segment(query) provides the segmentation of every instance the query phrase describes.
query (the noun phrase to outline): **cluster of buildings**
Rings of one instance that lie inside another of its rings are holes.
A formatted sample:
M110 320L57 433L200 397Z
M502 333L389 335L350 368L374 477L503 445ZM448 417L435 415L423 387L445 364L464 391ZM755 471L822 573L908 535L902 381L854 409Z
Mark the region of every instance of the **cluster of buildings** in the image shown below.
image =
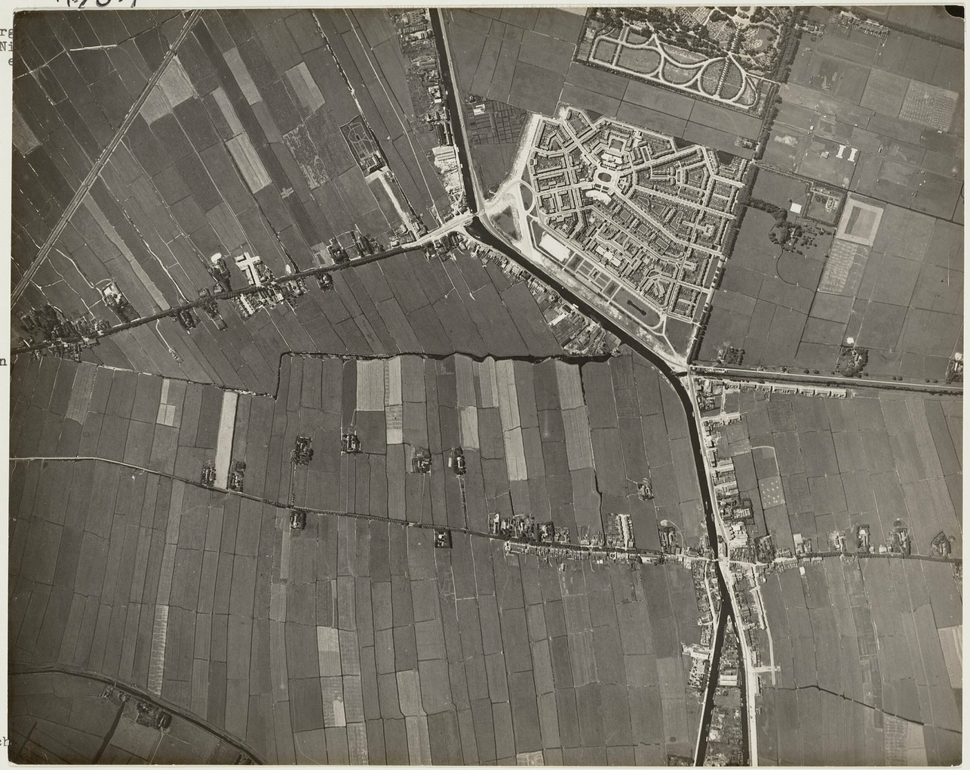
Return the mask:
M659 564L664 560L661 554L635 552L635 537L630 514L615 514L608 516L604 532L592 532L588 525L580 525L578 533L578 544L573 543L571 534L567 528L556 528L552 522L539 523L533 517L517 514L510 517L502 517L496 512L489 517L489 534L506 540L505 553L534 555L545 561L590 560L600 563L611 561L637 566L644 564Z
M20 316L20 331L31 344L51 343L54 355L79 361L82 349L98 344L98 338L111 326L106 320L84 317L69 320L59 309L48 304L38 308L32 309Z
M620 339L565 300L557 293L538 280L527 271L500 253L477 243L471 248L483 264L495 262L512 283L525 282L557 341L567 353L575 355L595 355L611 352L620 346Z
M741 632L745 635L754 658L753 665L760 665L758 651L759 641L755 632L766 629L765 613L760 599L759 580L768 569L767 565L753 566L732 562L730 568L733 574L733 587L737 617Z
M953 538L949 537L942 531L934 537L931 543L931 552L936 556L944 558L948 558L952 551Z
M740 391L756 390L844 398L849 394L845 389L795 385L785 386L769 383L723 381L710 378L696 378L696 388L703 446L708 467L711 472L718 514L723 526L724 535L719 538L720 554L734 561L752 565L776 565L781 560L813 557L813 545L811 540L793 532L794 552L787 548L776 548L770 533L757 536L754 524L754 508L751 498L744 497L739 487L733 458L721 456L718 451L719 429L739 423L741 419L737 397ZM901 529L893 544L887 544L887 552L902 552L909 537ZM834 549L845 553L844 538L834 538L834 533L829 539Z
M854 394L846 388L808 385L740 380L736 380L730 383L740 391L759 391L759 392L834 398L846 398Z
M427 122L434 127L442 122L447 123L447 111L443 109L444 100L442 90L440 69L434 35L428 9L412 9L393 14L392 19L398 34L398 41L406 64L409 89L416 115L424 115Z
M391 18L397 30L400 47L405 60L407 81L415 115L423 116L423 123L436 134L437 145L432 150L432 161L452 202L452 214L462 213L467 207L459 162L448 108L446 103L447 91L442 79L437 48L428 9L417 9L394 13Z
M331 239L327 245L327 255L331 264L339 264L372 254L378 249L379 245L374 239L367 236L354 229L343 233ZM402 225L396 233L390 247L396 246L403 242L414 240L414 236L412 232ZM326 263L328 259L320 259L320 263Z
M726 382L698 377L697 384L698 407L701 415L702 440L708 466L712 474L716 505L721 519L725 526L726 538L721 544L723 550L742 561L756 561L757 549L749 535L748 524L753 523L754 513L752 501L742 496L739 488L733 459L729 457L722 458L718 452L718 436L715 431L718 427L739 423L741 419L740 411L725 410L724 396L728 387Z
M962 353L956 352L949 359L944 381L948 384L963 383L963 366Z
M108 283L99 290L106 306L112 310L122 323L129 323L140 317L118 286L114 281Z
M96 318L93 314L70 319L59 309L49 304L24 312L19 319L19 330L28 344L49 344L49 350L53 355L79 361L83 350L98 345L100 339L112 326L107 320ZM105 306L112 311L122 324L131 323L141 317L114 281L108 280L98 288ZM178 315L178 320L185 326L187 320ZM41 351L34 351L34 355L39 356Z
M836 371L843 376L852 377L861 377L862 373L868 362L868 349L855 345L853 338L847 338L847 344L840 345L840 351L838 360L836 366Z
M567 353L574 355L599 355L616 350L620 344L619 338L605 329L597 322L584 314L577 308L564 300L554 291L545 287L541 283L530 277L527 282L542 314L558 342Z
M587 263L566 264L589 282L606 275L615 292L620 286L667 314L691 322L713 278L712 266L721 261L748 163L737 157L726 159L697 144L679 148L673 139L603 117L591 121L583 112L569 107L561 119L543 121L528 162L528 180L537 198L537 214L541 223L585 258Z
M708 559L692 559L689 564L691 571L699 617L698 623L703 627L702 644L706 646L710 646L710 638L704 639L710 636L720 608L721 598L717 578L717 568L716 563Z
M659 563L657 556L632 553L635 547L632 525L628 514L613 515L608 523L606 533L591 534L588 527L580 527L579 547L573 544L568 529L554 527L552 522L537 524L532 518L518 515L508 518L499 518L498 514L493 514L490 520L489 534L506 539L506 553L524 553L536 555L546 560L570 560L621 561L631 564Z
M608 548L630 550L635 549L635 541L631 516L628 514L612 514L607 517L607 521L605 533L606 544Z
M699 377L696 381L700 416L702 440L708 467L713 475L715 503L723 534L718 536L719 557L729 560L730 580L740 633L744 635L755 666L761 665L763 642L762 636L766 623L759 589L760 581L769 569L782 568L789 561L796 567L797 561L791 552L776 551L770 534L756 536L753 505L751 500L743 496L739 488L733 459L720 457L718 451L718 429L741 421L736 383Z
M387 161L373 133L362 115L358 115L347 124L341 128L341 132L362 172L366 176L386 167Z
M693 693L698 698L702 698L707 685L710 672L711 660L711 650L697 645L683 645L684 654L691 658L691 666L688 676L688 691Z
M592 561L598 564L602 564L608 561L625 564L635 568L643 564L658 564L662 562L658 556L650 554L623 553L619 551L602 548L580 548L574 547L570 548L553 545L531 543L515 540L505 542L505 553L510 554L518 554L533 555L546 562L556 561L563 562L568 560L577 561Z
M227 325L219 310L217 301L212 296L211 290L207 287L203 287L198 290L198 294L202 310L210 319L219 331L226 329Z
M100 693L100 698L115 702L121 706L121 715L126 716L137 724L163 731L168 730L172 723L172 715L160 707L141 699L131 697L128 693L114 688L109 685Z
M846 35L853 30L856 30L880 40L884 40L888 37L890 30L886 27L874 20L866 18L862 18L850 11L841 11L835 18L836 28L842 30Z
M537 523L534 517L517 514L510 517L502 517L497 513L491 513L489 520L489 534L511 540L517 540L548 545L554 543L569 544L571 540L568 529L562 528L557 529L552 522Z
M452 215L458 215L467 211L467 206L461 174L461 170L456 148L453 144L445 143L433 148L432 152L434 165L442 179L443 184L452 202Z
M688 559L683 563L690 568L699 617L697 623L702 628L700 643L682 645L683 654L691 658L691 668L688 675L688 689L698 699L702 698L707 687L712 661L715 630L721 599L717 578L717 564L709 559Z
M733 621L728 617L721 653L712 714L707 736L707 749L704 766L738 766L744 764L744 717L741 684L742 669L739 642Z
M765 609L763 605L760 586L769 570L782 570L798 567L798 562L794 557L778 559L770 564L757 563L753 564L732 560L728 566L730 577L728 581L732 595L737 626L734 630L742 636L750 657L749 665L759 673L777 671L770 665L772 661ZM740 661L737 657L732 669L730 657L726 667L722 653L721 671L729 677L725 685L737 686L741 668ZM725 637L725 645L722 649L726 652L728 639ZM739 657L740 651L736 650L735 655ZM754 679L757 687L760 680ZM723 686L720 680L718 686Z
M671 556L680 556L683 552L683 546L679 531L671 524L665 520L660 523L658 528L659 538L662 552L666 555Z
M708 468L711 472L721 533L718 542L719 557L727 561L733 601L736 612L737 629L750 653L750 663L758 672L772 671L770 642L760 586L768 572L796 569L805 577L807 562L818 563L825 556L840 554L846 559L854 559L861 555L896 557L909 556L912 547L909 527L901 520L896 520L882 544L874 541L869 524L861 523L848 532L835 531L828 534L827 543L820 543L821 551L817 551L813 539L793 531L792 547L777 548L771 534L756 526L752 503L739 488L733 457L720 457L718 442L724 433L732 435L732 426L741 421L739 391L757 389L769 392L804 393L817 396L843 398L850 394L845 389L772 385L750 382L739 383L709 378L697 378L695 382L703 443ZM738 735L728 709L721 735L725 737L725 756L736 750ZM939 540L938 556L948 550L949 542L944 535ZM764 490L771 479L762 479L761 495L769 495L762 503L769 505L771 493ZM743 431L730 440L738 441L746 437Z
M292 277L282 281L277 279L270 268L256 255L244 251L229 258L220 253L213 254L204 265L215 282L213 288L203 287L198 290L199 307L220 331L228 327L219 310L216 295L232 292L230 302L242 319L248 319L261 310L285 303L292 308L299 297L306 293L307 287L302 277ZM53 355L80 360L81 350L99 344L99 339L112 327L107 320L90 317L69 319L58 309L49 304L27 312L20 317L20 331L30 344L49 343ZM114 281L109 281L99 289L105 306L112 310L122 324L129 324L140 316ZM330 256L335 263L373 252L373 244L354 232L341 237L345 242L333 238L330 245ZM190 334L199 323L199 318L193 308L182 308L175 311L174 318L185 331ZM249 290L233 291L234 282L230 264L234 264ZM177 358L177 353L170 347L170 353Z
M247 283L254 291L234 294L229 301L244 320L250 318L264 308L271 308L284 303L294 308L296 299L307 292L305 281L301 278L281 282L276 279L272 271L258 256L246 251L233 257L233 263ZM220 276L227 276L229 272L224 255L217 253L210 258L213 273ZM224 285L224 290L229 291L229 280L216 279Z
M457 232L454 231L424 245L423 250L428 259L448 259L451 255L454 249L460 248L464 245L465 239Z

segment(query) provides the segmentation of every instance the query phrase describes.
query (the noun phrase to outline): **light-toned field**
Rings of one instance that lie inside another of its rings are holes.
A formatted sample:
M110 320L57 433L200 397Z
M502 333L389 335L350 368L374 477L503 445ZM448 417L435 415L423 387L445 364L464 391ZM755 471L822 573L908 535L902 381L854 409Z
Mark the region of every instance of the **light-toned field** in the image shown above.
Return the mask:
M680 646L701 639L691 573L678 565L640 567L567 560L563 571L532 556L505 555L503 541L484 537L489 512L526 513L576 532L581 523L599 532L611 513L630 512L639 547L657 546L657 520L669 517L695 543L703 526L685 416L673 392L646 363L627 354L608 363L524 362L454 356L437 362L413 356L373 360L284 357L278 397L240 395L236 404L231 459L246 461L244 496L199 487L202 463L217 456L225 395L220 389L48 359L16 366L14 455L106 458L71 462L17 462L12 478L10 645L13 665L74 665L140 687L240 739L265 761L480 763L541 753L546 763L663 763L668 754L692 755L701 703L685 689L689 663ZM313 439L311 464L294 468L289 455L298 434ZM432 526L467 527L473 534L454 533L453 550L434 549ZM308 515L306 530L290 532L287 504L333 512ZM354 429L362 442L361 455L340 454L340 432ZM430 475L408 472L417 446L433 454ZM463 445L468 469L460 481L446 463L454 446ZM635 483L648 474L654 479L655 500L638 501Z

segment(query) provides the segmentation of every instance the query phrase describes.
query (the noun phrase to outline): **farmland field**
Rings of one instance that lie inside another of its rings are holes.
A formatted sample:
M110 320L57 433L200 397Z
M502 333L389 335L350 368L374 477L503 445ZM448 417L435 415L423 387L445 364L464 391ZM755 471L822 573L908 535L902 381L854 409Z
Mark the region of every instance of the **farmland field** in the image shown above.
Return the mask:
M376 130L379 110L394 111L386 104L354 100L337 66L350 70L357 33L334 30L348 19L343 12L206 12L201 13L104 167L14 307L15 316L50 303L72 318L87 314L115 323L99 292L109 277L142 317L195 299L214 282L205 268L214 252L232 258L249 251L276 275L328 262L328 242L355 230L382 250L403 223L387 193L411 204L420 217L443 190L422 149L418 165L399 147L403 129ZM477 261L459 257L464 266L434 267L408 255L336 280L336 291L323 295L311 289L294 310L278 306L245 323L226 305L223 313L229 328L220 333L203 320L190 337L170 319L115 336L84 352L85 361L265 392L273 389L279 354L287 350L345 350L363 354L423 350L509 353L532 348L508 322L493 326L506 343L485 343L458 296L471 300L467 286L488 283L486 303L497 312L508 281L488 278ZM56 195L64 206L105 143L63 146L63 135L87 136L86 124L65 94L73 89L84 102L71 59L111 62L104 52L64 52L50 64L36 63L53 104L35 102L39 81L27 77L15 97L23 138L18 133L18 183L25 192L14 216L14 282L22 275L53 228L50 185L61 185ZM163 14L118 46L138 63L147 55L153 69L181 29L181 17ZM371 152L377 144L393 175L387 185L366 180L340 130L352 123ZM58 52L64 48L41 15L26 18L26 34L49 38ZM105 39L126 30L113 10L93 22ZM404 299L404 286L413 279L423 288ZM103 128L105 136L120 124L124 109ZM90 86L108 87L112 69ZM238 272L232 278L234 289L246 282ZM539 347L554 353L548 338ZM325 39L316 22L330 31ZM336 40L351 39L342 50Z
M963 53L949 41L927 39L915 28L840 28L837 15L817 8L808 15L824 32L813 39L802 38L788 81L780 90L782 106L765 155L770 165L846 188L865 196L945 220L962 221L960 195L963 184L962 162L964 129L959 106L962 99L952 72L962 66ZM929 9L923 21L932 26L941 20Z
M11 764L532 765L582 766L959 765L962 760L962 463L964 140L963 29L943 7L478 7L189 10L18 11L11 38L11 348L8 446L7 757Z
M458 87L464 95L498 100L519 109L552 117L563 103L625 120L748 158L753 153L735 142L739 134L754 140L760 131L760 120L714 104L700 101L626 75L593 67L573 60L584 17L558 9L541 8L533 15L509 20L494 18L487 9L477 10L456 9L445 13L444 20L453 51ZM619 58L637 56L636 66L656 69L661 62L658 56L654 64L651 52L622 48ZM517 56L514 71L503 68L502 56ZM724 88L739 90L730 73ZM691 109L698 106L697 121L691 120ZM608 47L598 46L604 57L608 55Z
M212 387L52 360L17 366L13 455L102 458L71 462L19 462L14 465L10 506L18 513L11 546L11 657L14 666L75 665L150 693L240 740L264 761L290 763L300 753L322 763L359 761L475 763L542 755L548 762L664 762L667 755L690 756L699 726L700 700L684 694L689 663L679 645L700 640L691 574L680 565L631 567L566 560L561 570L530 555L506 555L501 540L485 537L489 512L528 514L574 532L601 532L615 513L630 513L639 547L656 547L658 519L671 518L695 544L703 528L696 477L690 469L686 418L670 387L641 359L627 355L603 363L527 362L461 357L346 360L332 357L284 357L277 397L230 394ZM245 461L243 495L207 489L197 481L205 460ZM296 435L310 436L315 454L306 467L290 463ZM418 446L431 450L431 474L412 473L410 460ZM456 527L451 551L433 548L434 526ZM359 435L361 454L341 454L339 436L349 430ZM468 473L457 477L448 463L456 444L464 447ZM654 481L655 499L638 501L633 480L648 476ZM307 507L306 529L289 530L289 505ZM14 679L11 693L28 701L34 689ZM66 486L73 492L55 502L49 490Z
M917 764L949 764L960 759L959 670L946 636L962 626L960 587L949 564L906 560L827 558L803 562L801 568L771 572L760 588L767 630L756 632L759 643L779 667L776 675L762 677L762 702L767 718L759 721L759 750L768 762L812 764L893 764L903 758ZM757 533L770 534L777 548L794 551L799 542L812 553L832 552L834 534L842 533L854 551L858 526L868 526L874 549L891 540L894 528L908 527L913 554L931 554L931 542L941 531L954 537L954 549L961 548L962 472L962 404L960 399L897 395L861 388L849 399L839 399L742 391L731 396L742 421L718 430L717 454L733 461L742 495L753 500ZM764 477L780 474L781 495L765 496Z
M963 273L962 226L849 193L837 226L805 218L812 213L810 185L761 170L754 195L784 202L786 198L802 205L804 214L788 218L811 232L790 250L768 241L774 220L763 212L751 208L746 212L732 259L728 262L721 288L714 294L712 319L699 352L700 361L715 361L722 345L729 344L745 351L743 366L789 367L792 371L832 373L842 344L850 337L870 352L866 371L873 377L893 377L916 382L944 379L950 357L962 347Z

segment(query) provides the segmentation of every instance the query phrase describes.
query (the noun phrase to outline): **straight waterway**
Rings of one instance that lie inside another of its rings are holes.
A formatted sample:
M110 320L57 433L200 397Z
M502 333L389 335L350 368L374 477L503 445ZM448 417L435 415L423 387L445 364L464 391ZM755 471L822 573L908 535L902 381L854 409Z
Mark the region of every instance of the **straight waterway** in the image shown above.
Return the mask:
M669 382L680 399L687 418L694 461L703 502L710 546L717 549L717 534L710 491L704 469L702 446L694 414L694 405L685 385L673 372L666 362L588 302L563 286L548 273L529 260L498 237L477 214L466 228L467 233L482 243L501 253L533 274L587 315L594 319L654 365ZM438 9L430 14L447 98L447 102L468 204L471 211L477 212L479 208L463 119L453 78L442 22L442 11ZM702 765L706 756L708 734L713 711L714 692L727 618L734 618L734 625L740 634L727 585L719 568L717 578L722 600L717 626L695 760L696 765ZM745 726L743 745L743 758L746 763L749 755L747 730ZM743 703L746 699L746 677L739 677Z
M694 414L693 400L683 382L665 361L581 297L562 285L540 267L534 264L490 231L480 217L476 216L466 230L475 239L504 255L530 272L613 334L656 367L670 384L680 400L686 414L695 467L703 503L708 537L712 548L717 548L717 533L710 491L704 468L702 445ZM714 694L727 619L732 618L739 633L740 627L735 616L730 594L720 568L716 573L722 600L717 623L707 689L702 716L697 753L695 759L696 765L702 765L706 756L708 732L713 712ZM746 677L739 677L739 686L742 692L742 701L746 701ZM743 753L746 762L748 754L748 737L746 728L744 732Z

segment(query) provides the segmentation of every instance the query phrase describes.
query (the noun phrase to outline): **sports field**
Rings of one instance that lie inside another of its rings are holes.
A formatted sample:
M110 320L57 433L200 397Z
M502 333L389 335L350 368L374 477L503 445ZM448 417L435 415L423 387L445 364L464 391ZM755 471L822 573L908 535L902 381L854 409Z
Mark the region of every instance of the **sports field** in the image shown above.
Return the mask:
M868 376L912 381L943 380L951 354L961 349L963 336L963 265L962 226L850 193L837 226L832 227L789 215L791 221L816 228L815 243L798 247L803 253L785 251L767 239L775 220L755 208L747 210L735 248L713 302L713 310L698 357L703 361L715 361L720 347L725 344L745 350L744 367L788 367L795 372L832 373L847 336L869 351ZM798 197L805 188L762 169L754 193L779 202Z

